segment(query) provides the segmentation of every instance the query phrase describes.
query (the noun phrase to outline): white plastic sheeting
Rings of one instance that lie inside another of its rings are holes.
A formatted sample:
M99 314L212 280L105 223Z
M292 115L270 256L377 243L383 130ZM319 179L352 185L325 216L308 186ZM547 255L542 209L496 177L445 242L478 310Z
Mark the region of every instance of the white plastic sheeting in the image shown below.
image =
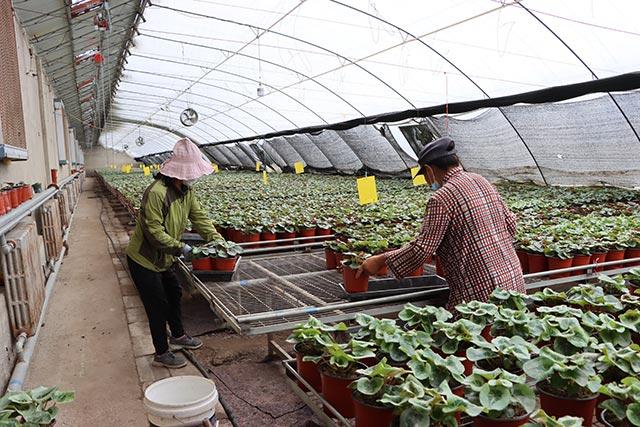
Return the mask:
M108 127L100 139L104 145L120 148L127 143L130 155L139 156L153 151L150 146L138 147L131 143L139 133L150 135L145 138L158 152L169 149L166 135L157 136L156 126L186 135L199 144L245 138L276 131L336 122L392 111L499 96L607 77L640 69L640 56L635 54L640 38L640 2L633 0L602 0L597 2L532 0L460 0L455 2L428 0L379 1L333 0L157 0L147 7L112 105L111 118L138 122L137 127ZM283 168L299 160L313 168L355 171L364 168L389 172L405 171L412 161L400 148L391 146L377 130L367 127L344 131L274 138L260 143L271 160ZM499 140L509 144L498 149L510 159L518 179L540 180L539 168L522 141L532 137L532 146L536 146L536 126L543 126L550 116L540 115L537 122L514 117L510 125L502 112L491 111L478 120L460 124L451 119L451 132L461 131L463 140L479 149ZM245 166L256 159L237 146L207 150L222 163ZM507 168L497 168L493 150L484 154L475 150L476 169L496 172L496 176L510 176ZM180 125L179 113L188 106L198 111L200 119L194 127ZM540 168L556 169L567 163L553 160L532 148L533 156L542 155ZM539 107L553 115L564 109ZM577 135L568 130L564 136L569 139ZM594 108L612 108L593 103ZM485 126L489 119L496 126ZM259 86L265 95L258 97Z

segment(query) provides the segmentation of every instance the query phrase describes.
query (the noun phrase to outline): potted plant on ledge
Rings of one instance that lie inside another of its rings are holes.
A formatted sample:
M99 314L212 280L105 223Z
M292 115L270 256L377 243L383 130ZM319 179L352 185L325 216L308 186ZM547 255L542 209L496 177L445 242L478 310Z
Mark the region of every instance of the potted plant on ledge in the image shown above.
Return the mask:
M604 401L601 405L604 410L602 414L602 420L606 427L623 427L640 426L640 380L636 377L627 377L618 384L614 383L601 387L600 392L612 398Z
M547 347L542 348L538 357L527 362L523 366L525 373L537 381L536 385L540 396L541 408L551 415L558 417L568 415L584 418L584 427L591 427L598 396L597 392L601 384L601 380L594 368L598 353L579 353L569 356L558 353Z

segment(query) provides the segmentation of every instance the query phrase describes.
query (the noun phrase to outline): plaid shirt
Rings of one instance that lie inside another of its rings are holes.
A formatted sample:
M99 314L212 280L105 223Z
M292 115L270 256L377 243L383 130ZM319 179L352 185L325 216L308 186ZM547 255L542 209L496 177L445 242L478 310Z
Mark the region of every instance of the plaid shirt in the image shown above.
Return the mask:
M446 173L443 186L429 199L422 228L417 238L400 249L387 253L386 263L397 278L401 278L420 267L434 254L439 255L450 290L448 309L452 309L457 304L475 299L486 302L491 292L497 287L525 293L523 274L512 242L516 229L516 217L506 206L496 189L486 179L476 174L466 172L459 166Z

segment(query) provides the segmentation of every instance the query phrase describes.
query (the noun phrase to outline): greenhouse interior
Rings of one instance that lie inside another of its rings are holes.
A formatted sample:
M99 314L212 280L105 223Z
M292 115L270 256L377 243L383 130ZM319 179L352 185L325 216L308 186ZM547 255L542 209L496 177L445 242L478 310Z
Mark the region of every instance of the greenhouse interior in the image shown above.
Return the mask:
M0 346L6 353L0 360L0 426L419 427L640 427L640 2L633 0L563 0L8 0L0 2Z

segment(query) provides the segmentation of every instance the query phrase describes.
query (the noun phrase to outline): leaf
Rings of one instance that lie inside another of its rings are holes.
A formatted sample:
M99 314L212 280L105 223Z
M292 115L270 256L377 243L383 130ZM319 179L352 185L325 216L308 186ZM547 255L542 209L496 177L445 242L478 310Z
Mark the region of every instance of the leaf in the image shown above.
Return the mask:
M48 387L40 386L30 391L31 397L35 400L39 402L41 402L49 399L53 393L57 390L57 387Z
M532 388L525 384L513 384L512 392L516 400L523 406L527 413L531 412L535 409L536 405L536 396Z
M427 414L421 411L418 411L413 408L408 408L401 413L399 419L399 423L400 427L431 427L431 417Z
M356 385L356 389L361 393L369 396L374 395L379 392L384 385L384 378L380 377L376 377L372 378L363 377L358 379L355 383Z
M501 411L505 409L510 404L510 394L508 389L503 386L496 386L492 387L486 384L480 389L479 397L480 403L486 408L490 410Z
M631 403L627 408L626 412L626 416L629 421L632 425L636 426L640 426L640 403Z
M56 391L53 395L52 399L56 402L59 403L67 403L71 402L75 400L75 392L71 391Z
M28 405L32 403L34 400L30 397L28 393L24 392L17 392L17 393L9 395L9 400L14 403Z
M625 411L625 405L620 401L616 399L609 399L600 404L600 407L609 411L615 418L619 420L623 420L626 416Z

